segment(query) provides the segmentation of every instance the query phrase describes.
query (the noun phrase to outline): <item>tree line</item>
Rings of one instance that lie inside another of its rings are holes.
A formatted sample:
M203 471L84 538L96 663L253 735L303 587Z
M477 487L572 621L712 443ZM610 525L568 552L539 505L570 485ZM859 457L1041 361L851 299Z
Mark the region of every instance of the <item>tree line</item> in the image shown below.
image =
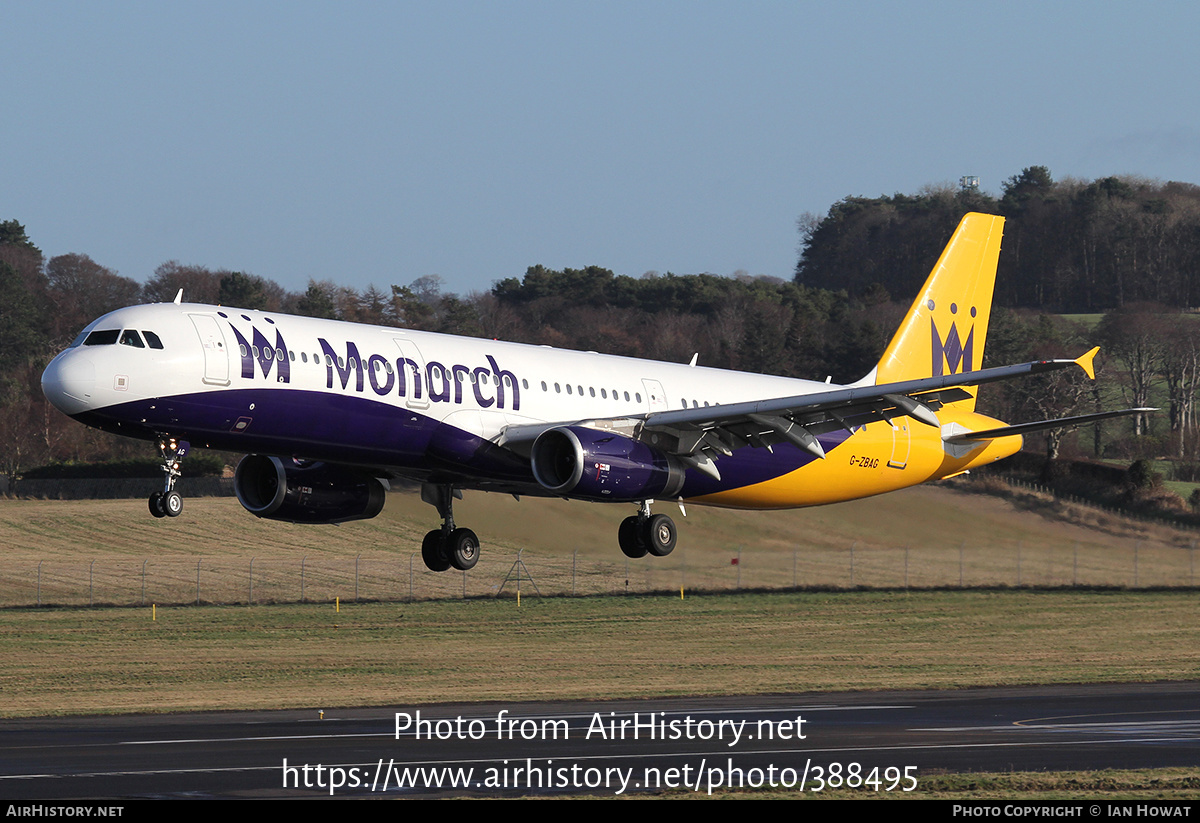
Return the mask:
M914 294L962 215L973 210L1007 217L994 300L1001 306L1059 313L1101 313L1143 301L1190 308L1200 297L1200 186L1178 182L1160 182L1127 177L1108 177L1090 182L1071 179L1055 181L1046 166L1033 166L1006 180L999 199L970 187L930 186L915 195L898 194L878 198L848 197L834 205L824 217L806 213L799 222L803 246L795 272L795 282L827 289L845 289L850 295L865 295L882 288L892 295Z
M438 275L424 275L405 285L359 289L313 279L301 293L256 274L167 261L143 285L77 252L46 258L15 219L0 223L0 466L12 478L26 468L56 461L123 459L145 453L147 446L75 425L48 405L40 393L40 374L48 360L92 320L109 311L140 302L168 302L183 288L185 300L681 362L697 354L702 365L841 382L858 379L872 367L963 213L981 211L1008 215L985 365L1078 354L1103 338L1102 371L1136 404L1170 398L1167 420L1114 421L1076 449L1134 457L1155 449L1193 459L1196 422L1194 399L1200 380L1200 320L1181 312L1195 292L1200 244L1200 186L1119 179L1054 182L1044 167L1030 167L1006 182L999 200L971 188L928 187L916 195L839 200L823 218L807 214L800 222L801 251L794 278L646 273L636 278L596 266L555 270L536 265L483 291L462 295L446 292ZM1112 399L1096 395L1096 386L1061 373L1040 383L987 388L980 409L1006 419L1035 419L1089 410ZM1066 311L1109 312L1100 324L1080 325L1058 315ZM1051 434L1046 452L1057 455L1064 442Z

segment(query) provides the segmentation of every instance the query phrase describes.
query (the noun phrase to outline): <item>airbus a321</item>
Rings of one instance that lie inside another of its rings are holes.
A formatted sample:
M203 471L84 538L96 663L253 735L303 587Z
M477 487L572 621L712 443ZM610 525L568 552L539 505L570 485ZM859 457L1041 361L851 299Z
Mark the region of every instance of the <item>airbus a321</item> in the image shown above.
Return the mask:
M423 538L422 557L431 570L472 569L480 555L477 535L454 522L453 502L465 489L626 504L637 509L619 525L618 544L627 557L667 556L677 544L676 524L650 507L656 499L757 510L802 507L870 496L966 472L1018 452L1024 433L1133 412L1128 410L1011 426L974 412L978 385L1077 365L1092 375L1094 349L1076 360L1052 360L981 369L1004 218L972 213L964 217L876 367L856 384L839 385L677 364L183 302L131 306L98 318L49 364L42 377L43 392L56 407L85 425L158 443L165 474L164 488L148 499L151 515L175 517L182 513L181 462L190 446L245 452L234 477L237 498L258 517L317 525L370 518L382 511L389 479L416 481L443 521Z

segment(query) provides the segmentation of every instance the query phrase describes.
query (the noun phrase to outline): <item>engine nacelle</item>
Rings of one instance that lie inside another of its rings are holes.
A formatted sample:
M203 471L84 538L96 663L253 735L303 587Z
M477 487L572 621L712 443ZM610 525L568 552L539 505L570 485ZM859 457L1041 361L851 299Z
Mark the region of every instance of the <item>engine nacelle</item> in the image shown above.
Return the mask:
M605 501L635 501L659 497L675 497L683 487L685 466L677 459L623 435L577 426L551 428L538 436L533 445L531 454L532 470L537 481L550 492L560 496Z
M384 481L364 472L347 467L323 463L300 465L275 457L260 455L246 455L236 469L234 484L237 498L246 510L262 518L309 524L328 524L373 518L381 512L385 501L386 486Z

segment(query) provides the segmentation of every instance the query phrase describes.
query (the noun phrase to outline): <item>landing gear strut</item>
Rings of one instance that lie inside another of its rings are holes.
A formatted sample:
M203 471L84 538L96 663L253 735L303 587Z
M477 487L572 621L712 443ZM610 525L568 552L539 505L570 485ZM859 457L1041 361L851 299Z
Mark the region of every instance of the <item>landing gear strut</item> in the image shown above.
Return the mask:
M181 514L183 506L182 496L174 488L177 481L181 476L181 461L188 451L188 443L176 441L173 437L158 440L158 447L163 463L162 469L165 474L165 486L163 491L157 491L151 494L148 501L148 507L151 514L156 517L176 517Z
M422 559L430 570L439 572L448 570L451 566L462 571L470 570L478 562L480 545L477 536L469 529L455 527L452 508L455 496L461 499L461 492L448 484L423 484L421 494L423 501L435 506L443 520L442 527L426 534L422 542Z
M629 517L622 521L618 531L618 540L621 550L627 557L636 558L644 557L647 553L659 557L668 556L675 547L677 540L677 529L672 519L665 514L652 515L650 511L650 500L642 501L638 515Z

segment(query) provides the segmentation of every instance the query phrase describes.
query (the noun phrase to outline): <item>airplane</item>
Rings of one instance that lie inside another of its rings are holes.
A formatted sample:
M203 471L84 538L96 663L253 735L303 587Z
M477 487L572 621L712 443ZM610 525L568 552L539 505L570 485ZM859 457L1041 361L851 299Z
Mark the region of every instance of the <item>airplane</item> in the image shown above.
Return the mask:
M875 368L858 382L844 385L702 367L691 363L670 363L209 305L175 302L124 307L92 322L44 369L42 391L57 408L85 425L158 443L165 487L148 498L151 515L176 517L184 502L176 486L184 456L192 446L244 452L233 483L240 505L261 518L324 525L374 517L383 507L390 479L416 481L443 521L422 540L422 559L431 571L471 570L479 559L480 539L453 519L453 502L469 489L634 505L638 511L621 522L616 540L627 557L666 556L678 543L672 517L651 511L654 500L737 508L778 509L818 505L874 495L968 472L1018 452L1027 433L1144 411L1129 409L1010 426L975 412L978 385L1077 366L1093 378L1094 349L1080 357L981 369L1004 218L976 213L965 215Z

